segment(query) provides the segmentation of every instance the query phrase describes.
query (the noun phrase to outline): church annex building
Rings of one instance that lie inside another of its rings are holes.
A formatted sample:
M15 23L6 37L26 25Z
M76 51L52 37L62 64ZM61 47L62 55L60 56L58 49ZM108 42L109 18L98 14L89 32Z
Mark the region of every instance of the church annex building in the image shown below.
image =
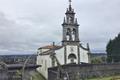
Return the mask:
M71 1L69 1L69 6L66 11L63 23L62 24L63 29L62 36L63 37L62 40L61 44L63 45L58 45L52 44L54 45L49 45L38 48L37 64L39 65L43 65L41 67L37 69L47 80L48 78L48 68L57 66L61 65L75 63L73 64L89 63L90 59L89 61L90 51L89 45L88 43L85 47L81 45L79 37L79 25L77 21L77 17L76 19L74 10L71 5Z

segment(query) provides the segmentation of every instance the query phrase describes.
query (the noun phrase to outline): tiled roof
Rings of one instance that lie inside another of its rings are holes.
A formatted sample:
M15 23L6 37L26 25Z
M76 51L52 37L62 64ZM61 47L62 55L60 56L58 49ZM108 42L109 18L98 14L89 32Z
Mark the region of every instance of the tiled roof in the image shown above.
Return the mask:
M41 53L43 54L40 55L48 55L52 53L53 53L54 50L57 50L63 47L64 46L53 45L49 45L47 46L41 47L37 50L44 49L50 49Z
M38 49L58 49L62 47L63 46L53 45L48 45L46 46L41 47Z

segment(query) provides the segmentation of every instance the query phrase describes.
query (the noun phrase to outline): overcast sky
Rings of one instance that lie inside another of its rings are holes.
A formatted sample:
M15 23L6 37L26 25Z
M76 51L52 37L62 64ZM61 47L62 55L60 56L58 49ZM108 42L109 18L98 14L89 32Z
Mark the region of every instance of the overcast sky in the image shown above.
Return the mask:
M50 44L54 41L55 41L57 45L62 39L62 28L61 24L62 24L66 9L68 6L68 0L0 0L0 54L11 54L15 53L19 54L24 53L32 53L36 51L40 46L44 46L45 45ZM120 0L73 0L72 2L72 6L75 10L76 14L76 16L80 25L79 30L81 43L85 44L89 43L92 52L105 52L105 48L107 43L110 39L115 37L120 31Z

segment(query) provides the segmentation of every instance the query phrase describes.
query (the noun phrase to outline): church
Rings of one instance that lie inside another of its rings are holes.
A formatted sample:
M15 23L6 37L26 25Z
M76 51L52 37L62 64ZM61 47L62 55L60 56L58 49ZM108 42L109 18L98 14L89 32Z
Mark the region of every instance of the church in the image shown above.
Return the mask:
M73 7L72 9L71 0L69 0L69 5L66 11L64 19L62 25L63 30L62 33L62 38L63 36L61 43L61 45L55 45L55 43L51 44L53 45L48 45L38 48L37 55L38 53L37 58L37 63L38 65L42 65L43 66L37 69L47 80L48 78L48 68L57 66L62 65L69 64L73 64L73 63L75 64L90 63L90 59L89 61L90 55L90 50L89 45L87 42L86 46L81 45L84 44L80 42L79 35L79 26L76 16L75 18L75 13Z

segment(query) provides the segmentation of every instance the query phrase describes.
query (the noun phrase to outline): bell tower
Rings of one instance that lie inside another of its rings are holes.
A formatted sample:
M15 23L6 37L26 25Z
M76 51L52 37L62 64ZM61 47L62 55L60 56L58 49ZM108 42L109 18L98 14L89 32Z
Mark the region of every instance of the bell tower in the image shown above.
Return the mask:
M69 0L69 6L66 11L65 15L66 15L64 18L63 25L62 23L63 29L63 36L62 45L78 45L80 41L79 40L79 25L77 21L77 18L75 18L75 14L74 10L71 5L71 0Z

